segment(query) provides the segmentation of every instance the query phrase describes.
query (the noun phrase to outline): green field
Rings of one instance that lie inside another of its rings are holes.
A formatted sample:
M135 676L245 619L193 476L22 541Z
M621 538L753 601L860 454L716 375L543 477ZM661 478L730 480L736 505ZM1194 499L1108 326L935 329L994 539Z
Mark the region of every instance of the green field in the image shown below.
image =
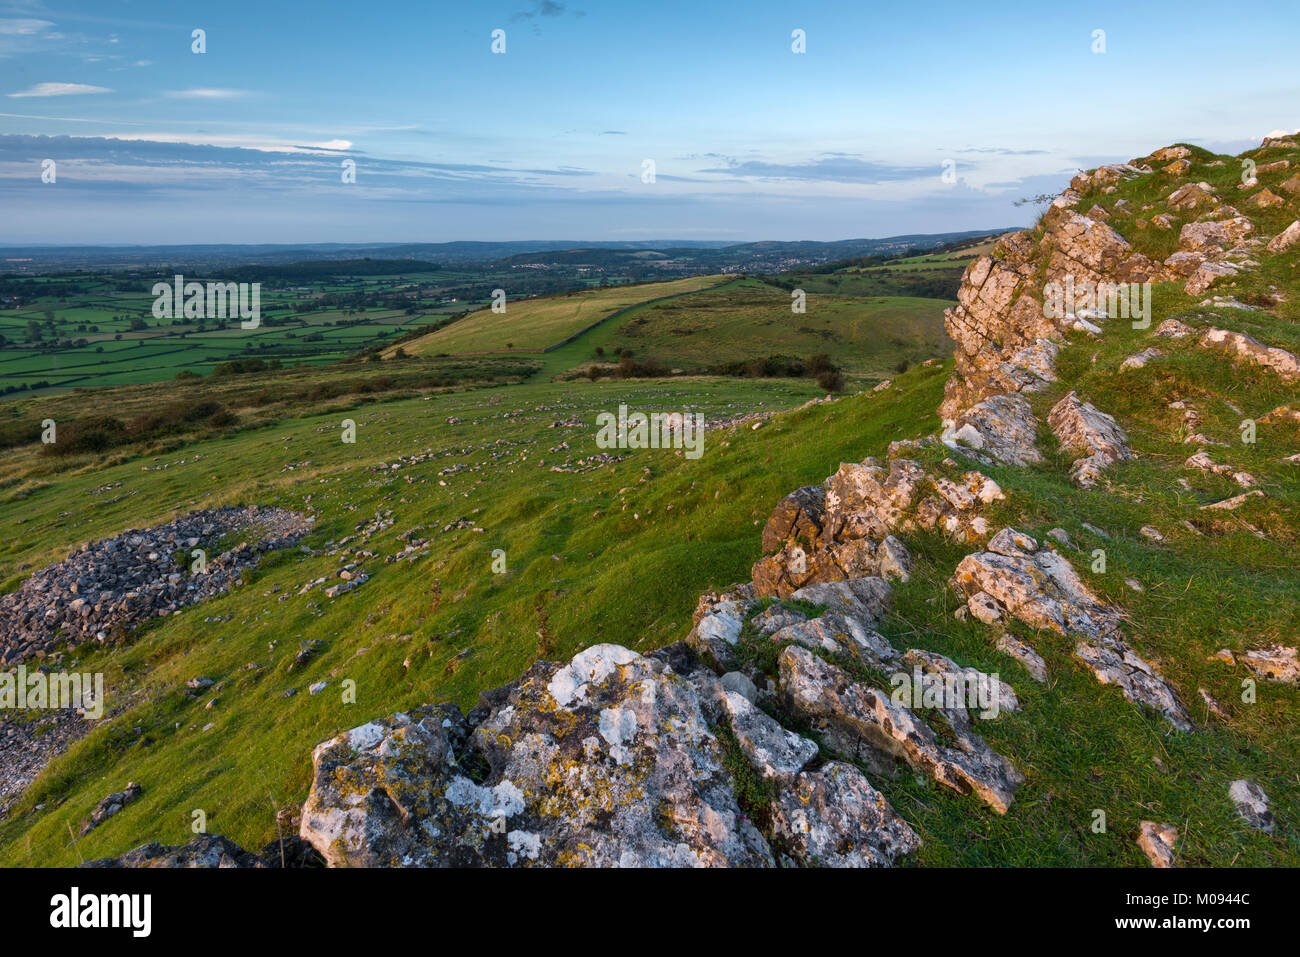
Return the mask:
M313 365L331 363L411 331L436 325L470 305L441 297L433 290L472 278L464 274L429 275L413 273L409 276L359 277L300 286L262 289L260 326L243 330L237 320L172 320L153 317L152 279L90 275L59 278L64 294L42 296L39 278L25 279L18 307L0 309L0 392L47 390L153 382L172 378L183 369L206 376L220 363L247 358ZM330 296L371 301L410 297L402 308L366 305L319 309L317 301Z

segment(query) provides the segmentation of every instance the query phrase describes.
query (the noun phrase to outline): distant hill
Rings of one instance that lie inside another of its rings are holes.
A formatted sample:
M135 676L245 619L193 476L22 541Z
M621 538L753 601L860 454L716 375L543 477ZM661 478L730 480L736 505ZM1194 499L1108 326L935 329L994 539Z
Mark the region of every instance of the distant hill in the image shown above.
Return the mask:
M442 243L312 244L211 244L139 246L37 246L0 248L0 272L43 272L88 268L100 270L167 266L219 268L300 264L311 261L340 263L366 259L428 261L465 266L501 263L552 264L579 262L586 256L594 263L615 261L674 260L694 272L753 270L772 271L787 268L770 264L796 260L804 264L821 263L878 253L900 252L910 248L926 249L1004 230L982 230L939 234L915 234L874 239L851 239L828 242L808 241L768 241L745 243L688 240L584 241L552 240L492 242L461 241Z

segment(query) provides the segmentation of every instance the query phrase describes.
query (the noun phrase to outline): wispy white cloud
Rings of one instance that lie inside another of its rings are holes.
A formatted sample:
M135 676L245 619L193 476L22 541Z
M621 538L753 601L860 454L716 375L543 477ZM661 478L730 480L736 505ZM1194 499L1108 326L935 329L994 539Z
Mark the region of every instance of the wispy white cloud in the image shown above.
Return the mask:
M43 82L35 85L26 90L8 94L9 98L48 97L72 95L101 94L115 92L109 88L85 84L58 82Z
M199 99L229 99L238 98L250 95L250 91L225 88L193 88L195 89L167 91L164 95L174 98Z
M32 36L54 25L51 21L27 18L0 18L0 35Z

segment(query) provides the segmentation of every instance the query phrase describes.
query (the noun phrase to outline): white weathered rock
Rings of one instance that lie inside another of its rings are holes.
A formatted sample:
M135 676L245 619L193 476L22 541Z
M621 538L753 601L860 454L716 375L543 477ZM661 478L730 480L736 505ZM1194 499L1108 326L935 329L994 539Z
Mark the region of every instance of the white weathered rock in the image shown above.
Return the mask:
M1257 784L1245 779L1236 779L1229 785L1228 794L1240 818L1250 826L1267 834L1274 834L1276 822L1269 806L1269 800L1265 792Z
M1300 241L1300 219L1290 225L1281 233L1268 243L1267 250L1274 253L1283 251Z
M1145 367L1147 363L1153 359L1163 356L1165 352L1157 348L1147 348L1125 359L1120 366L1120 370L1141 369Z
M1044 628L1079 639L1074 652L1103 684L1115 684L1131 700L1157 710L1178 729L1188 730L1192 725L1178 699L1153 667L1130 649L1121 632L1121 615L1092 594L1063 556L1049 549L1039 548L1033 538L1011 529L1003 529L989 542L989 550L969 555L957 566L953 580L968 596L983 592L993 597L1008 613L1033 628Z
M563 666L538 661L518 682L489 696L494 704L472 733L455 707L426 708L368 724L320 745L313 754L314 781L302 815L301 833L334 866L570 865L583 866L759 866L774 863L764 838L742 815L724 760L724 748L707 724L695 686L665 663L610 644L587 648ZM463 769L460 756L472 748L482 753L490 770L480 784ZM732 706L744 710L748 701L718 688Z
M1300 357L1284 349L1266 346L1247 334L1223 329L1211 328L1205 332L1200 341L1201 346L1227 352L1269 369L1288 381L1300 380Z

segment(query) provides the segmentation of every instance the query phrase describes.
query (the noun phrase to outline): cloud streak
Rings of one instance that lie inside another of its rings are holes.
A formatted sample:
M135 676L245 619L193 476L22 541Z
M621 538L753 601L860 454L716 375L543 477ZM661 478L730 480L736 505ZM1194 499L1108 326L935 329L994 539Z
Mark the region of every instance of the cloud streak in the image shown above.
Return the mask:
M85 84L62 82L41 82L23 91L8 94L8 98L51 97L74 95L104 94L115 92L109 88Z

